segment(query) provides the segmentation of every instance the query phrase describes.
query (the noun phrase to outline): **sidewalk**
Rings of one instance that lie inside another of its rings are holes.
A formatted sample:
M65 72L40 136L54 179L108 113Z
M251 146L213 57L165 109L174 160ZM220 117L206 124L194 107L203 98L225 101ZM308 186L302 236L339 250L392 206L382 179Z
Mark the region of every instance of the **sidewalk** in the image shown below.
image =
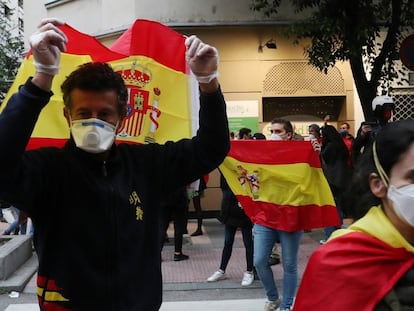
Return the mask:
M160 310L161 311L194 311L192 310L202 311L206 310L223 311L234 310L243 311L262 310L264 303L265 299L254 299L248 300L236 300L214 301L201 301L179 302L164 302ZM37 304L15 304L10 306L4 311L39 311Z
M171 242L165 245L162 255L162 267L164 288L164 302L160 311L191 310L195 309L200 311L207 310L223 311L231 310L246 311L262 310L265 300L265 295L260 281L255 281L251 286L242 287L240 283L246 267L244 248L240 230L236 234L232 256L226 271L227 279L209 284L206 280L219 267L224 236L224 226L216 219L205 219L203 223L203 235L195 237L185 236L183 249L183 253L190 256L189 260L177 262L173 261L174 250L172 241L173 231L171 225L168 232ZM6 295L0 295L0 310L13 311L31 311L38 310L36 303L36 273L26 286L24 292L20 294L19 298L10 298ZM300 244L298 270L300 279L310 255L318 246L323 234L321 229L304 233ZM272 267L278 287L281 291L282 271L281 264ZM196 229L196 220L189 220L188 229L190 234ZM5 308L1 309L2 304Z

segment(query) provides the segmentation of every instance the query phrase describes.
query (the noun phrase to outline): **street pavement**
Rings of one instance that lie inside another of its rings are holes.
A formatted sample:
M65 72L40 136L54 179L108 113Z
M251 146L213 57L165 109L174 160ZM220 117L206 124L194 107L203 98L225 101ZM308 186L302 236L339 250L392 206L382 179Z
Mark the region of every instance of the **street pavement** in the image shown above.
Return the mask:
M224 237L224 226L216 219L205 219L203 223L203 236L193 237L185 234L183 252L190 256L189 260L175 262L173 258L174 251L172 238L174 233L171 225L167 232L171 241L164 246L162 257L163 287L163 304L160 311L212 310L216 311L229 310L247 311L262 310L265 302L265 295L260 281L255 280L252 285L245 287L241 286L242 275L246 268L245 255L241 232L237 231L232 255L226 271L227 279L211 283L205 281L219 266ZM34 311L39 309L36 303L36 273L28 282L23 292L19 293L6 293L0 294L0 310L13 311ZM323 235L323 231L319 229L305 232L302 238L299 253L298 271L300 279L310 255L319 245L319 241ZM282 279L282 268L280 264L272 267L280 294L283 294L281 285ZM189 220L188 229L190 234L196 229L196 220ZM4 224L0 224L0 230L4 230ZM18 297L12 298L13 294Z

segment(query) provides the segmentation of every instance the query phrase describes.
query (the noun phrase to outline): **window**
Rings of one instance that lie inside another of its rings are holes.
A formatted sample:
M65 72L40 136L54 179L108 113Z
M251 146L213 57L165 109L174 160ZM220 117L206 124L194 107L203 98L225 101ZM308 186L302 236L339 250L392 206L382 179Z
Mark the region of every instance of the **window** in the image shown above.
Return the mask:
M315 97L263 97L263 122L269 122L274 118L284 118L288 116L294 121L300 120L302 115L313 116L321 120L327 115L330 115L332 121L337 121L341 110L345 104L345 96L319 96Z

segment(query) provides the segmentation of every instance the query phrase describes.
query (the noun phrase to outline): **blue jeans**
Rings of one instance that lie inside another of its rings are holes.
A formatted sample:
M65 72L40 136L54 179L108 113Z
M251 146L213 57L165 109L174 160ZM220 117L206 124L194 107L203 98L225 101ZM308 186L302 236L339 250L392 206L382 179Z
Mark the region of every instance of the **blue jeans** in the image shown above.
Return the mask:
M298 258L298 252L301 238L303 231L292 232L288 232L269 228L261 225L255 224L254 227L254 265L265 290L268 300L273 301L279 298L279 294L275 282L272 270L268 263L273 247L278 237L280 238L281 250L281 255L283 271L283 296L281 305L281 309L288 308L292 306L296 291L298 280L297 268Z

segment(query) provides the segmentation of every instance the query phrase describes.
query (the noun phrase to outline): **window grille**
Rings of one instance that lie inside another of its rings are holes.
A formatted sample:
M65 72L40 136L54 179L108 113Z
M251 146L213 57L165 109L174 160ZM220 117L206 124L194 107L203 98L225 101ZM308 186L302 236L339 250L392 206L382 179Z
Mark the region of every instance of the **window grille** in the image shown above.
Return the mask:
M345 92L344 79L339 69L335 67L329 69L327 74L321 72L314 67L305 62L284 62L272 67L266 75L263 85L263 97L282 96L293 96L305 93L307 95L311 95L322 96L326 95L339 96L337 95L344 96Z
M393 89L391 93L391 97L393 98L395 104L395 108L393 118L394 121L397 120L414 119L414 88L406 88L402 89Z

